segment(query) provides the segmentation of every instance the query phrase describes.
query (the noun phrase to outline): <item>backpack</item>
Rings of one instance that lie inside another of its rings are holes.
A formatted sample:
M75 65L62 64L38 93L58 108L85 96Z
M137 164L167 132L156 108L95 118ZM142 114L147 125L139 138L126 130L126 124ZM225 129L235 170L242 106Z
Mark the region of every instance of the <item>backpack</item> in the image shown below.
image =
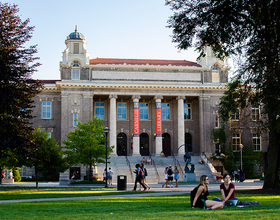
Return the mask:
M172 170L173 169L169 168L167 173L168 173L169 176L173 174Z
M190 201L191 199L191 208L193 203L193 202L198 189L198 187L195 187L191 192Z
M140 171L139 174L141 178L145 178L143 177L145 176L143 171L140 167Z
M145 172L145 176L148 176L148 172L147 172L146 168L144 168Z

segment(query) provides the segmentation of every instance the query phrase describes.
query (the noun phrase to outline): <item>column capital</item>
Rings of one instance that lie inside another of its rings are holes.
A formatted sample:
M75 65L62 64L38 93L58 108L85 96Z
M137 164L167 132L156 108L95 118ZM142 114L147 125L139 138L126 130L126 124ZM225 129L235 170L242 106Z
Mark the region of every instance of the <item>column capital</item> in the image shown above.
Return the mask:
M154 97L155 100L160 99L162 100L163 98L163 96L158 96L158 95Z
M109 94L109 99L113 99L111 98L117 99L119 97L115 94L111 94L110 96Z
M179 96L175 98L177 99L175 100L180 100L181 99L185 100L187 98L184 96Z
M133 100L138 99L138 102L141 98L141 96L139 95L133 95L132 98Z

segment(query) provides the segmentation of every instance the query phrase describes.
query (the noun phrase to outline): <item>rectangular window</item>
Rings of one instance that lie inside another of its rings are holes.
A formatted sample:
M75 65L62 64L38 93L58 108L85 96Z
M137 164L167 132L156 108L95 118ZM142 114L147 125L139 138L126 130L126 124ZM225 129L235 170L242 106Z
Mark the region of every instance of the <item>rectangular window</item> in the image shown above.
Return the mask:
M148 120L148 103L141 103L140 102L139 107L140 120Z
M72 80L80 80L80 69L72 69Z
M232 120L234 120L238 121L240 118L240 111L238 108L235 113L232 114Z
M42 119L51 119L51 102L42 102Z
M117 103L117 119L126 119L126 111L127 113L126 107L126 103Z
M258 134L253 134L253 138L254 150L256 151L260 151L261 149L261 141L260 136L256 135Z
M162 103L162 120L166 120L170 119L170 104L166 103Z
M95 117L99 118L100 119L104 119L104 114L105 116L104 109L104 102L95 102Z
M76 127L77 127L78 121L77 122L78 118L77 117L78 115L79 114L75 113L73 115L73 126ZM76 119L77 119L77 120L76 121Z
M259 120L260 112L259 111L259 107L255 106L253 106L252 109L252 120L254 121Z
M233 134L232 137L232 145L233 151L239 151L240 149L240 142L241 144L240 138L240 134Z
M215 128L219 128L219 114L215 114L215 126L214 124Z
M191 104L184 104L184 119L186 120L190 120L191 118Z
M48 139L51 138L51 132L47 132L48 136Z
M79 43L74 43L74 54L79 54Z

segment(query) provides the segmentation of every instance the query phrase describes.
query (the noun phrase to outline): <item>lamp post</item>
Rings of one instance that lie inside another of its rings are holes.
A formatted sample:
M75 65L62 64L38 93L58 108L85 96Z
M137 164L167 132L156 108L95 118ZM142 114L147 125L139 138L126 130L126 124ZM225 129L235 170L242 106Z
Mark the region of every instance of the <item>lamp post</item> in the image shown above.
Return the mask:
M107 170L107 135L110 129L106 126L106 128L105 126L103 130L105 134L105 139L106 153L106 181L105 188L107 188L108 187L107 182L108 177Z
M244 145L240 144L240 148L241 156L241 171L243 167L242 166L242 152L243 146Z

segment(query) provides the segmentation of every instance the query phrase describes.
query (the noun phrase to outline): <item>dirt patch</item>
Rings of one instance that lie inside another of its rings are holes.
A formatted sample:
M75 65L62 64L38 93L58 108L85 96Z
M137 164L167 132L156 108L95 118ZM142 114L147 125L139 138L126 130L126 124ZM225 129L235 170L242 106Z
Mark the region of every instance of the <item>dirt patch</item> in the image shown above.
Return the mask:
M240 194L272 194L276 195L274 194L278 195L276 194L280 195L280 188L276 189L259 189L255 190L241 191L237 192Z

